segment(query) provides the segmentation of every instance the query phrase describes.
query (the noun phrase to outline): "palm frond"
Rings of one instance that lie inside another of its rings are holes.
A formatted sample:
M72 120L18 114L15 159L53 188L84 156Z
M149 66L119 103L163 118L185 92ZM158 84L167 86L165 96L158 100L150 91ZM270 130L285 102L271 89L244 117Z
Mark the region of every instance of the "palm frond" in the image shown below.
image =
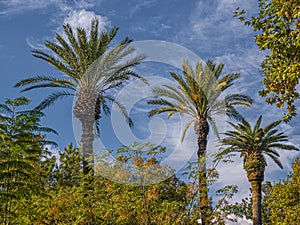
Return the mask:
M113 105L114 103L123 115L124 116L126 121L131 128L134 124L127 111L127 110L123 104L116 99L111 96L106 96L104 97L113 102Z
M51 94L36 107L37 110L41 110L46 108L50 106L56 102L58 100L65 97L70 96L74 96L74 94L66 91L58 91L56 92L55 92Z
M187 122L182 132L181 139L180 141L183 142L184 138L185 138L186 134L187 131L190 127L195 121L195 119L193 118Z
M160 107L149 111L148 114L149 117L151 117L157 114L160 114L166 112L180 112L180 109L176 107Z

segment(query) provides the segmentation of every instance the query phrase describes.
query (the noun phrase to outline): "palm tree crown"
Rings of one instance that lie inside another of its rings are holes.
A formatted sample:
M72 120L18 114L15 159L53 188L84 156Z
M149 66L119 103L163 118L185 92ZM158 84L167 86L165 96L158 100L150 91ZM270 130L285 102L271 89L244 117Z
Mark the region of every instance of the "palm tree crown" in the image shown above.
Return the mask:
M194 123L195 132L199 126L199 123L207 119L217 135L218 134L216 125L214 121L214 116L218 114L226 114L231 117L239 119L241 118L240 114L235 110L234 105L252 106L252 99L245 95L239 94L233 94L227 95L224 99L220 99L220 95L228 88L233 85L234 81L241 76L237 73L230 73L220 78L224 65L222 64L217 65L209 60L203 69L201 61L197 61L195 73L193 70L192 66L185 60L182 67L183 71L183 77L171 71L170 74L178 84L178 87L174 87L169 85L163 85L163 88L155 88L153 92L156 98L147 102L150 104L161 106L150 111L149 116L166 112L168 112L168 119L175 113L188 114L192 117L185 127L182 134L182 140L184 139L187 129Z
M277 151L278 149L283 150L299 150L293 145L282 143L288 141L288 137L282 132L278 132L276 128L280 123L280 121L276 121L270 124L263 128L261 126L262 116L260 116L252 129L251 124L244 119L237 125L230 122L228 123L235 129L232 131L227 131L225 134L226 138L222 139L221 144L228 147L220 153L221 156L227 155L234 152L239 153L242 158L243 156L244 167L247 172L248 177L249 181L254 180L264 181L264 171L267 164L265 156L269 157L282 169L283 167L279 159L280 155Z
M240 155L243 159L244 168L247 173L248 180L251 184L252 196L252 213L253 225L262 225L261 208L261 187L264 177L265 168L267 164L265 156L269 157L282 169L283 167L279 159L280 155L277 151L278 149L285 150L299 150L294 146L283 142L289 141L288 140L287 136L280 132L276 128L281 121L276 121L263 128L261 126L262 116L260 116L252 129L250 123L243 119L242 122L237 125L229 123L234 129L225 133L226 138L221 140L221 145L228 146L218 155L221 157L227 156L231 157L235 153L240 153Z
M104 112L108 112L107 101L114 101L113 96L106 94L108 90L121 86L124 82L132 77L142 78L130 69L139 63L145 57L141 55L133 57L129 60L125 61L126 57L130 56L134 52L134 48L128 46L133 41L127 38L122 41L112 50L108 51L110 43L117 33L118 29L117 27L112 28L109 32L103 31L99 38L98 29L98 20L94 19L91 24L89 39L85 28L77 28L77 37L69 23L62 26L67 39L66 41L60 34L56 34L56 38L57 44L49 41L45 41L45 46L51 53L44 52L40 50L33 50L33 56L41 59L47 62L66 75L68 77L38 76L21 80L14 86L18 87L28 86L21 91L27 91L32 89L48 87L63 89L63 90L54 92L38 105L37 109L42 109L51 105L56 101L67 96L74 96L74 93L82 91L86 89L92 90L97 92L97 98L95 99L97 106L95 109L95 119L100 119L100 105ZM125 116L128 122L131 122L123 106L119 102L115 102L119 107ZM124 62L120 63L122 59Z
M110 43L117 33L118 28L114 27L108 32L104 30L98 38L98 20L94 19L91 24L89 38L84 28L77 28L77 37L69 24L63 26L67 41L60 35L56 33L57 44L46 40L45 46L52 54L38 50L33 50L33 56L41 59L47 62L66 75L66 77L40 76L21 80L14 86L28 86L22 91L27 91L32 89L48 87L62 89L51 94L39 104L38 109L42 109L51 105L57 100L67 96L76 96L76 101L73 110L74 116L80 120L82 125L82 134L81 141L85 158L89 157L93 152L93 144L94 136L93 131L94 123L98 124L102 111L109 114L109 108L106 101L113 102L118 107L125 117L130 126L132 123L124 106L113 97L108 91L119 87L132 77L143 79L131 69L138 64L144 59L144 55L133 55L135 49L129 45L132 41L126 38L118 44L114 48L110 48Z

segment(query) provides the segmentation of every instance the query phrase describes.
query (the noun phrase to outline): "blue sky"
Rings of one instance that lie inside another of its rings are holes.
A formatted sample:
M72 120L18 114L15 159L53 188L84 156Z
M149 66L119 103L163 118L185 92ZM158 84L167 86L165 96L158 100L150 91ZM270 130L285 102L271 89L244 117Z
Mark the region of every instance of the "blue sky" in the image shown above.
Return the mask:
M46 63L33 57L30 51L34 48L42 48L42 44L46 40L54 41L55 32L61 33L62 24L67 22L75 27L79 26L88 28L92 18L97 17L100 22L100 30L108 29L114 26L121 27L114 41L115 44L127 36L137 41L150 40L159 40L176 43L192 51L204 60L213 59L217 62L226 64L223 73L232 72L241 72L241 78L231 90L248 94L256 100L252 108L243 111L250 121L255 121L261 113L264 119L263 125L279 118L282 112L264 103L257 93L262 87L262 77L258 70L265 53L259 51L253 39L254 34L250 28L245 26L232 16L232 12L239 6L251 14L257 12L257 0L246 1L240 0L192 0L188 1L176 0L167 0L163 1L155 0L101 0L97 1L81 0L26 0L0 0L0 25L1 29L0 42L0 66L1 70L0 97L2 103L4 99L18 97L20 89L12 88L18 80L37 75L54 75L60 74ZM58 142L60 148L75 140L72 127L72 99L66 99L44 111L47 115L43 123L59 131L59 137L50 137ZM220 186L229 183L239 183L241 191L239 197L247 195L248 189L245 175L241 168L241 163L239 158L237 163L222 168ZM291 170L291 161L299 153L285 152L281 157L285 170L281 171L271 162L266 171L266 179L273 180L278 180ZM103 139L108 147L114 147L121 143L112 131L110 118L106 118L101 122L103 133ZM172 70L168 66L152 63L145 63L137 69L147 76L160 74L164 77L168 76L166 70ZM298 146L300 136L299 127L295 126L300 122L299 116L288 124L282 124L281 128L288 135L291 142ZM145 118L146 112L136 115L137 121L133 133L140 138L145 138L149 120ZM37 90L23 94L33 100L33 105L37 104L50 92L47 90ZM176 139L179 134L175 134Z

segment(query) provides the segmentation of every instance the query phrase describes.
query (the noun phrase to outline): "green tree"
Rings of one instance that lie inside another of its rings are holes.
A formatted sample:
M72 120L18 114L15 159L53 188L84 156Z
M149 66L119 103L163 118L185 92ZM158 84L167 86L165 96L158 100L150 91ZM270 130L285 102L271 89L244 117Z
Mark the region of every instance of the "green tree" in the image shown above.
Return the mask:
M126 185L103 178L100 173L93 176L89 174L78 173L76 169L69 170L66 165L69 165L72 161L76 165L83 160L76 153L74 146L69 145L63 156L65 162L57 164L58 172L54 176L56 181L60 175L59 184L46 188L47 195L39 196L33 195L30 202L24 200L20 203L24 208L20 214L16 216L14 223L19 224L98 224L134 224L138 225L143 224L180 224L186 217L185 213L187 186L184 182L178 179L175 175L162 182L153 185L145 186L138 186ZM148 155L143 167L149 166L154 161L158 163L161 148L157 147ZM118 149L118 156L128 157L128 152L129 146ZM139 151L139 147L151 146L151 145L134 144L134 146L139 154L147 151ZM122 175L120 167L113 168L113 164L111 164L111 170ZM128 161L128 164L132 164L135 158ZM77 179L79 175L82 179ZM63 178L68 177L68 179Z
M277 126L280 122L277 121L270 124L263 128L261 126L262 116L260 116L252 130L250 123L243 119L241 123L237 124L229 123L234 129L225 133L226 137L221 140L221 144L228 147L220 153L220 156L228 155L231 157L233 153L240 153L240 156L243 157L243 162L244 168L247 173L248 180L251 184L252 196L252 216L254 225L262 225L261 208L261 189L264 178L265 167L267 166L265 156L269 156L282 170L283 167L279 159L280 156L276 149L285 150L298 150L295 146L284 143L289 139L282 132L278 132Z
M269 219L271 224L286 225L296 225L300 220L300 192L299 188L300 182L300 158L297 158L293 164L293 172L287 176L287 177L284 181L277 183L273 185L271 194L267 196L268 208L270 209L269 214Z
M79 148L74 147L72 143L71 143L66 147L65 146L64 150L59 152L59 163L57 163L54 169L53 174L54 184L58 185L60 187L64 187L69 186L71 187L75 185L79 185L83 178L83 158L82 153L79 149Z
M12 218L19 209L16 203L21 197L29 198L31 192L39 192L43 188L41 185L41 178L44 174L40 163L41 159L45 157L47 153L45 149L45 145L55 145L55 143L45 139L45 133L56 133L53 129L40 126L40 120L44 115L41 111L35 110L20 110L18 109L28 105L31 101L24 97L20 97L13 100L7 99L4 104L0 104L0 197L0 219L2 224L11 224Z
M111 41L117 34L118 28L114 27L108 32L104 30L98 38L98 20L92 20L89 37L86 30L82 28L77 28L77 38L69 23L63 26L64 32L67 37L66 41L61 35L56 34L57 44L46 40L45 46L51 53L44 52L40 50L33 50L33 56L43 60L47 62L66 75L68 77L62 77L60 74L56 77L50 76L38 76L22 80L17 83L15 87L28 86L22 91L27 91L32 89L50 87L62 90L54 92L41 102L37 108L42 109L52 104L56 101L67 96L76 96L76 101L73 110L74 115L80 120L82 127L82 135L81 140L85 159L84 164L86 174L91 168L87 165L88 161L93 164L93 143L94 137L93 130L94 124L101 118L101 110L105 113L109 112L108 102L114 102L119 108L125 117L129 125L133 125L124 106L119 102L115 100L113 96L109 94L109 91L121 86L126 81L133 77L142 78L131 69L140 62L145 57L141 55L131 56L135 49L129 46L132 41L127 38L120 42L115 48L109 49Z
M297 84L299 83L300 73L300 18L299 12L300 10L300 4L299 0L259 0L259 11L257 15L253 16L249 20L244 17L245 11L243 10L236 12L235 15L239 17L241 21L245 21L245 24L252 27L254 31L258 32L255 36L255 40L261 51L262 50L269 50L269 53L263 61L261 66L264 77L264 82L265 86L264 90L260 91L261 96L266 97L266 101L271 104L276 103L277 107L282 108L286 105L288 112L283 118L286 122L296 115L296 108L294 102L295 100L299 99L299 93L296 89Z
M241 76L237 73L226 74L221 78L222 71L224 64L215 65L212 61L208 61L203 69L201 61L197 61L195 73L192 66L185 60L182 67L183 71L183 77L171 71L170 74L178 84L178 88L165 84L163 88L157 88L153 90L154 95L156 99L148 101L149 104L159 106L149 112L149 117L158 114L168 112L168 119L177 112L181 115L186 114L190 115L191 119L187 123L183 131L181 140L183 140L187 131L192 124L194 124L194 130L197 136L198 149L197 154L199 161L199 171L201 171L199 182L201 207L202 211L202 218L203 224L208 224L210 213L207 184L206 183L206 166L205 159L206 155L207 139L209 131L209 124L211 125L216 134L218 134L216 125L214 119L214 115L226 114L231 117L240 119L241 117L234 107L235 105L251 106L252 100L247 96L240 94L232 94L228 95L222 100L220 96L226 89L233 85L234 81Z

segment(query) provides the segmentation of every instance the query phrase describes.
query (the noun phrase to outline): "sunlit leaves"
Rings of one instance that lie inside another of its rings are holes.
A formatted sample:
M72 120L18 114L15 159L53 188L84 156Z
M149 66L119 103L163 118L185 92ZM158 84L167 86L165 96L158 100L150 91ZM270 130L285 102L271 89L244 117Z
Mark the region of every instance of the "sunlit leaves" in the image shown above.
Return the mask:
M297 0L289 0L285 1L281 0L259 0L259 12L257 16L253 16L249 19L245 18L245 11L238 8L235 14L241 21L245 21L245 24L252 27L254 31L258 32L254 39L261 50L270 50L270 51L263 61L261 65L264 76L264 82L265 86L264 90L260 91L260 95L266 98L266 103L275 104L279 108L286 108L289 112L283 116L283 121L288 121L296 115L296 108L294 103L299 97L299 92L296 88L299 82L300 74L300 19L300 2Z

